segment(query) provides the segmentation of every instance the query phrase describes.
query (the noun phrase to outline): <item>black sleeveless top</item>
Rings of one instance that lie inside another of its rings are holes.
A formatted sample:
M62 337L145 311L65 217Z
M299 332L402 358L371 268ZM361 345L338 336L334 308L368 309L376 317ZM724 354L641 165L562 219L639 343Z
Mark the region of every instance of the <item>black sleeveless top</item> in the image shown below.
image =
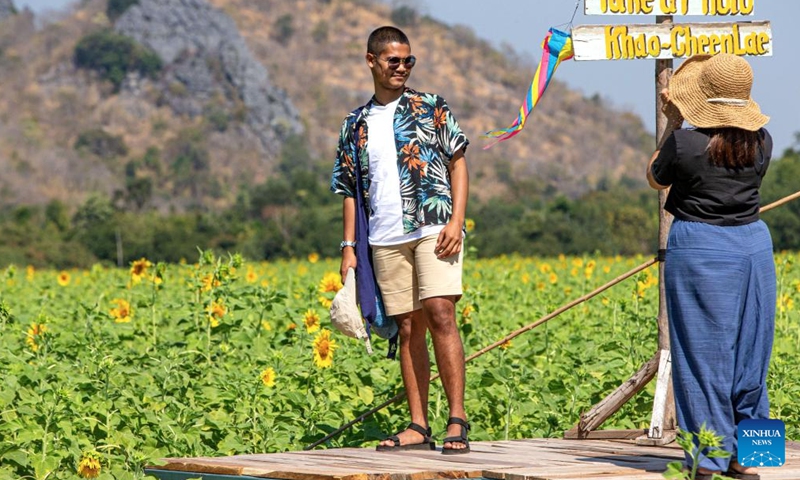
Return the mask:
M759 188L770 162L772 151L772 137L763 127L758 133L763 140L763 147L757 149L754 166L737 169L714 166L708 155L708 147L711 137L710 132L699 129L682 129L674 131L665 142L651 169L652 177L658 184L671 187L664 209L680 220L700 222L722 226L744 225L758 220L760 204Z

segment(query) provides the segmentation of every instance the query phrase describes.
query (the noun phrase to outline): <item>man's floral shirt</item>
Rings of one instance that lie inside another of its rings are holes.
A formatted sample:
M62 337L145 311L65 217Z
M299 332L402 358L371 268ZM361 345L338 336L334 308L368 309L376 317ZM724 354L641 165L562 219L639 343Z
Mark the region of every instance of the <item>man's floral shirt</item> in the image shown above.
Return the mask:
M393 119L403 217L404 234L408 234L423 226L447 224L452 216L452 198L448 166L455 153L466 148L469 142L451 112L444 99L434 94L419 93L411 89L406 89L396 109ZM365 206L369 204L369 170L367 117L373 100L351 113L343 120L331 183L331 191L349 197L356 197L354 161L356 157L360 166Z

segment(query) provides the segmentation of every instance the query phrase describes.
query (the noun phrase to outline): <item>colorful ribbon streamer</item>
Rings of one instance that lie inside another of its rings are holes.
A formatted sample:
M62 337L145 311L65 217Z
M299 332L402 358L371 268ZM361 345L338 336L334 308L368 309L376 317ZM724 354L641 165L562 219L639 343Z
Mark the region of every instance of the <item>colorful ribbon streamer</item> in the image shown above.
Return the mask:
M537 69L524 103L520 108L518 118L507 128L488 132L483 136L497 140L483 148L487 149L500 142L511 138L519 133L524 127L528 117L541 98L550 82L555 71L562 61L572 58L574 54L571 35L551 27L542 43L543 55ZM546 74L542 75L543 70Z

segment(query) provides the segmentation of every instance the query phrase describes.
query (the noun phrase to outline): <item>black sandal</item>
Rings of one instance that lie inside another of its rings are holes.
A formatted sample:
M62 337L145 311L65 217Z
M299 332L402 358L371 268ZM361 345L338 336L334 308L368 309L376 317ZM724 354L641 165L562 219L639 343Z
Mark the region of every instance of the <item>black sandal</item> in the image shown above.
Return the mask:
M376 446L376 451L395 451L418 450L435 450L435 444L431 437L432 433L430 427L426 429L420 425L413 422L407 427L407 430L412 430L420 434L424 437L422 443L402 445L399 438L399 433L388 437L387 440L391 440L395 445L380 445Z
M460 449L449 447L442 447L442 454L448 455L459 454L465 454L470 452L469 441L467 435L470 428L469 423L462 419L457 417L450 417L446 426L456 424L461 426L461 432L460 436L453 436L444 438L443 443L463 443L466 447Z

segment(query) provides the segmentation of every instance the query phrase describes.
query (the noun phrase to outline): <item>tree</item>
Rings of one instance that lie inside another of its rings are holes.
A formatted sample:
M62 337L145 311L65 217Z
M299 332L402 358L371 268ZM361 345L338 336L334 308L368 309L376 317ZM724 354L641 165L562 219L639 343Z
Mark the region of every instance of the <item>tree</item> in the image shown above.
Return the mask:
M146 76L154 77L161 71L162 63L156 53L142 46L131 38L116 33L110 30L102 30L84 36L75 47L75 63L78 68L84 68L98 72L102 78L111 82L114 86L115 91L118 91L127 73L134 71Z

